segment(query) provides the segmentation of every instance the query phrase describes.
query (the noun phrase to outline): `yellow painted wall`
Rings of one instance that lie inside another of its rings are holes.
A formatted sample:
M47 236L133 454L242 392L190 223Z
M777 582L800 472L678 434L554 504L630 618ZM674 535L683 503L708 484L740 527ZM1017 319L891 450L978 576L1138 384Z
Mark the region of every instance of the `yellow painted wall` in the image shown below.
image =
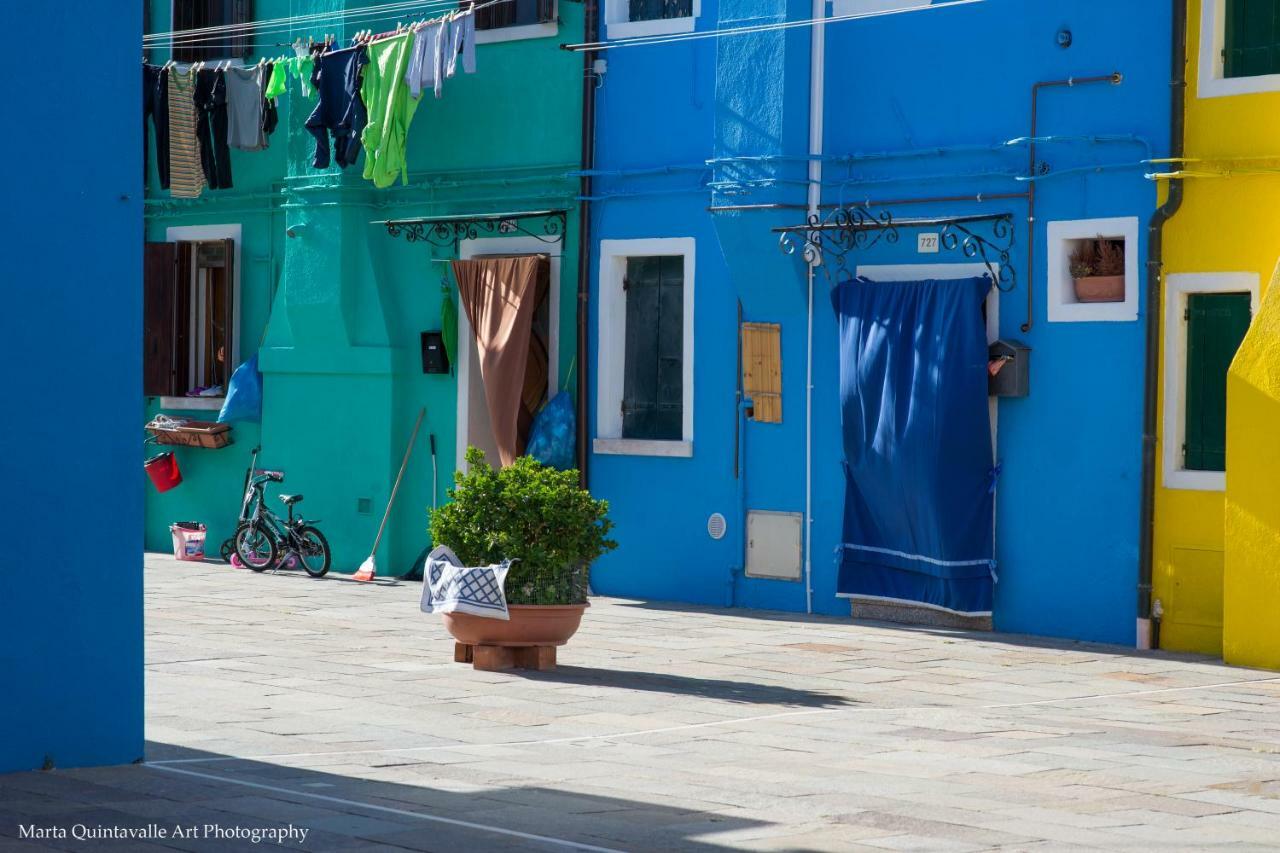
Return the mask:
M1280 439L1276 429L1280 424L1280 288L1271 286L1233 362L1228 379L1228 423L1227 446L1230 467L1225 505L1225 567L1223 656L1228 663L1280 669Z
M1186 156L1213 162L1189 163L1187 168L1198 171L1236 170L1231 177L1188 178L1181 210L1165 228L1164 273L1256 272L1265 291L1280 253L1280 174L1240 174L1241 170L1260 167L1280 169L1280 91L1205 99L1198 96L1201 1L1191 0L1189 18ZM1153 594L1165 608L1160 640L1162 648L1218 654L1223 652L1223 588L1228 591L1227 620L1242 613L1239 607L1254 586L1265 584L1264 573L1252 546L1230 547L1224 564L1224 493L1164 489L1162 470L1157 475ZM1246 466L1263 462L1249 445L1280 441L1280 411L1259 403L1229 416L1228 487L1233 497L1239 484L1242 499L1251 494L1242 474ZM1231 530L1234 541L1255 541L1262 534L1233 509ZM1229 661L1240 647L1257 645L1240 637L1243 627L1227 627ZM1164 464L1164 390L1161 386L1158 459ZM1250 349L1278 354L1260 338L1262 326L1250 333ZM1280 502L1280 466L1266 470L1273 486L1273 502ZM1231 379L1228 407L1235 406L1246 378ZM1280 566L1280 552L1272 550L1272 567ZM1280 609L1273 608L1273 624L1280 625ZM1278 645L1276 629L1269 640L1272 650ZM1242 158L1274 158L1244 163ZM1161 346L1161 378L1166 347ZM1250 482L1261 473L1250 472Z

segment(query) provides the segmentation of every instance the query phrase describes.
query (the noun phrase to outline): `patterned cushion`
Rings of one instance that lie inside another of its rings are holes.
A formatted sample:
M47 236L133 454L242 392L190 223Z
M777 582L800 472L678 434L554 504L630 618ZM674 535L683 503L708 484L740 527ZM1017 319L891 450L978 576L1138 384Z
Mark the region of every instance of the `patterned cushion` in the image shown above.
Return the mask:
M481 567L463 567L453 551L446 546L437 546L426 558L421 606L422 612L433 613L464 612L479 616L503 620L510 620L504 593L504 582L511 562Z

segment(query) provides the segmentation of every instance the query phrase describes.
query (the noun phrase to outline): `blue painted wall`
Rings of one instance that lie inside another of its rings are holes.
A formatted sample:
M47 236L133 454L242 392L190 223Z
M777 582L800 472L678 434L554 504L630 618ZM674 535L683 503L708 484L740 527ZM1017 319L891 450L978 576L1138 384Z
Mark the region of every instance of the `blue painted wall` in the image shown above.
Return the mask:
M135 401L140 387L142 144L139 116L141 5L114 5L108 10L87 2L14 5L7 14L11 26L26 33L94 32L96 52L90 98L83 75L46 73L38 85L13 87L8 105L24 127L38 129L38 150L26 149L21 167L9 169L5 181L4 273L5 310L0 313L0 360L6 365L4 417L0 418L0 481L7 495L0 519L0 724L0 772L35 768L126 763L143 757L142 507L142 438ZM10 51L14 68L42 68L50 61L46 45L38 39L17 39Z
M891 206L895 217L1005 211L1013 215L1016 289L1000 297L1000 334L1033 347L1032 397L998 402L998 458L1003 470L997 499L996 629L1122 643L1134 640L1143 320L1113 323L1047 323L1045 223L1054 220L1136 216L1142 225L1137 251L1145 261L1145 222L1157 200L1140 161L1168 150L1168 3L1152 0L1126 4L1073 0L1050 4L990 0L975 4L828 25L827 31L823 199L826 203L1024 192L1028 186L1026 141L1029 130L1033 82L1122 72L1123 83L1047 90L1040 97L1039 134L1064 138L1040 146L1039 159L1049 170L1037 184L1036 255L1027 269L1027 203L1024 199ZM809 30L612 51L600 101L598 163L607 199L596 205L593 238L694 236L697 240L694 458L592 457L591 488L611 500L621 546L596 569L596 585L602 592L792 610L805 608L802 583L729 579L741 563L742 507L800 512L804 507L806 285L800 260L780 254L772 227L804 222L809 83ZM834 549L840 541L843 493L836 393L837 347L825 276L819 274L815 293L812 570L814 611L848 614L848 603L835 598ZM745 320L782 323L783 424L745 424L745 480L733 480L736 304L741 298ZM809 6L773 0L703 3L698 30L809 16ZM958 255L917 255L915 233L904 230L901 241L849 257L854 265L964 262ZM626 174L632 168L704 161L712 166L658 177ZM706 214L708 205L764 203L802 208ZM712 510L730 518L730 533L717 543L704 530ZM1034 293L1033 328L1023 333L1029 286ZM1057 46L1058 30L1072 30L1072 47Z

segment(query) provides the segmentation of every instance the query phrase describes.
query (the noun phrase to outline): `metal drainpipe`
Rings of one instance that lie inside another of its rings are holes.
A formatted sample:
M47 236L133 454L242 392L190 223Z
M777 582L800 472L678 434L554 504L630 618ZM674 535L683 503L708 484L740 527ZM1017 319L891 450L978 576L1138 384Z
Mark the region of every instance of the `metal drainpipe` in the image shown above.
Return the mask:
M825 30L826 0L812 0L811 17L817 22L811 29L810 93L809 116L809 151L807 208L811 218L818 214L821 202L825 75ZM812 550L812 536L813 520L812 500L813 382L813 344L815 269L811 264L807 266L806 371L805 478L804 551L803 555L806 613L813 613Z
M1183 198L1184 183L1179 179L1170 179L1166 202L1152 214L1148 226L1148 239L1145 366L1144 371L1144 400L1139 548L1138 616L1137 647L1142 648L1154 647L1151 631L1156 445L1162 279L1163 227L1179 211ZM1172 0L1173 27L1170 92L1171 97L1170 158L1181 158L1184 154L1186 69L1187 53L1187 0Z
M1025 321L1020 327L1023 333L1029 332L1034 322L1034 254L1036 227L1035 209L1037 176L1036 143L1038 123L1038 98L1041 88L1072 87L1079 85L1103 83L1120 84L1124 78L1118 71L1111 74L1059 80L1041 81L1033 83L1031 97L1031 116L1028 148L1029 154L1028 176L1033 179L1028 182L1028 203L1027 270L1028 283L1027 288L1027 313Z
M590 283L590 238L589 199L592 193L592 178L590 173L595 163L595 105L597 82L594 70L596 51L587 49L583 54L583 91L579 217L577 331L576 365L577 369L577 461L580 483L583 488L588 487L588 403L589 399L588 366L588 326ZM584 42L593 43L598 40L598 8L596 0L584 0Z

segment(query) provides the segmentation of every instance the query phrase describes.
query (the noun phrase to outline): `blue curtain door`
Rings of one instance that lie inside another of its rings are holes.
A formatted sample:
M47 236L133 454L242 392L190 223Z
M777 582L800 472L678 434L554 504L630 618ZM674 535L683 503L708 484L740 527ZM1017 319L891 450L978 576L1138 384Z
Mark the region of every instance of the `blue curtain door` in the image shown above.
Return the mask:
M882 283L861 279L843 282L831 292L839 330L839 386L846 481L843 541L839 549L838 595L917 603L965 614L990 614L994 572L994 476L987 388L988 351L982 307L992 281L984 278Z

